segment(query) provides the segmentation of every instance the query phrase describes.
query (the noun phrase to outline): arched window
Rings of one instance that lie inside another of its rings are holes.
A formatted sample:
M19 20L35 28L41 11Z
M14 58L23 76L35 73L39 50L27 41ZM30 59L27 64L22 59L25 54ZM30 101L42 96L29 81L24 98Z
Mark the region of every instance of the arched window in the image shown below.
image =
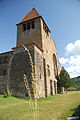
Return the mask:
M58 74L57 63L57 61L56 56L53 52L53 64L54 72L55 78Z
M50 76L50 68L48 64L47 67L48 76Z

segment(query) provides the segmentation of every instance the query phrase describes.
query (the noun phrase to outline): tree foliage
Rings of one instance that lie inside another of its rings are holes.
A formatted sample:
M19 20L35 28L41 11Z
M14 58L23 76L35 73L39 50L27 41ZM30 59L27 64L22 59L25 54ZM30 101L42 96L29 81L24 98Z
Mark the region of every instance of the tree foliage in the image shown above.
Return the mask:
M71 87L72 83L72 79L71 81L70 76L68 73L64 68L63 66L62 69L58 78L58 87L63 87L67 89L67 88Z

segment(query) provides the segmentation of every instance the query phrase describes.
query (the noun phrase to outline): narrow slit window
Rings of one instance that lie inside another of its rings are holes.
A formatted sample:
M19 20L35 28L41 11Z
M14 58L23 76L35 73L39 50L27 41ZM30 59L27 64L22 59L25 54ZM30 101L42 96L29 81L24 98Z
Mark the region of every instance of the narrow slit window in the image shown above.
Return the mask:
M45 24L43 24L43 28L45 31Z
M40 79L42 79L42 74L40 72Z
M7 75L7 70L4 70L3 73L3 75Z
M26 29L26 24L23 24L23 31L27 30Z
M28 97L28 93L26 93L26 97Z
M27 25L27 30L30 30L30 22L28 22Z
M47 31L47 35L49 36L48 29Z
M32 29L36 28L35 27L35 23L36 22L32 21Z

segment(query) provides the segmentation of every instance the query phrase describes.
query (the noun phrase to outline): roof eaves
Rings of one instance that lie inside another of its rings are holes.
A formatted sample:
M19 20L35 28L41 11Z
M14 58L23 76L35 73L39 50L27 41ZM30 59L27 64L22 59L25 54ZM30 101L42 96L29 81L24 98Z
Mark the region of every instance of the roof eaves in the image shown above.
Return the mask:
M16 24L17 25L24 24L22 23L29 22L30 21L38 18L42 16L38 16L38 17L33 18L20 23Z
M49 28L44 20L42 16L39 16L32 19L28 20L27 20L21 23L16 24L17 26L26 22L28 22L32 20L34 20L38 18L41 18L47 27L47 28L49 31L50 32L51 32Z

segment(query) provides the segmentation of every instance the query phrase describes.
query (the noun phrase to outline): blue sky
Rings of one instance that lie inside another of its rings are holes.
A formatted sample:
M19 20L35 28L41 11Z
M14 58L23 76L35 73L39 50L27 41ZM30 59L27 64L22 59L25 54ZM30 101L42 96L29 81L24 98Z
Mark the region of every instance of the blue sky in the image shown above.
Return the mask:
M79 46L80 41L80 0L0 0L0 53L8 51L12 50L11 49L11 48L16 46L17 30L16 24L20 22L23 17L32 9L33 5L33 3L35 4L35 8L36 8L40 15L42 15L48 26L51 31L51 38L53 38L55 42L57 48L58 58L60 61L61 65L65 67L66 71L67 69L71 76L71 77L79 75L80 71L79 67L77 73L76 69L78 68L80 64L77 65L77 67L73 65L72 63L74 62L78 61L77 64L79 61L79 54L76 56L77 53L72 51L80 47L77 47L76 45L76 41L78 40L79 43L78 44ZM72 47L70 46L67 50L67 46L71 44L69 43L72 43L74 49L73 48L71 52L69 49ZM71 58L73 55L73 60L71 64L70 63ZM70 68L72 65L74 66L72 68ZM76 68L74 71L74 67ZM78 52L80 51L78 50L77 50ZM71 71L69 70L71 69ZM74 60L75 59L75 61Z

